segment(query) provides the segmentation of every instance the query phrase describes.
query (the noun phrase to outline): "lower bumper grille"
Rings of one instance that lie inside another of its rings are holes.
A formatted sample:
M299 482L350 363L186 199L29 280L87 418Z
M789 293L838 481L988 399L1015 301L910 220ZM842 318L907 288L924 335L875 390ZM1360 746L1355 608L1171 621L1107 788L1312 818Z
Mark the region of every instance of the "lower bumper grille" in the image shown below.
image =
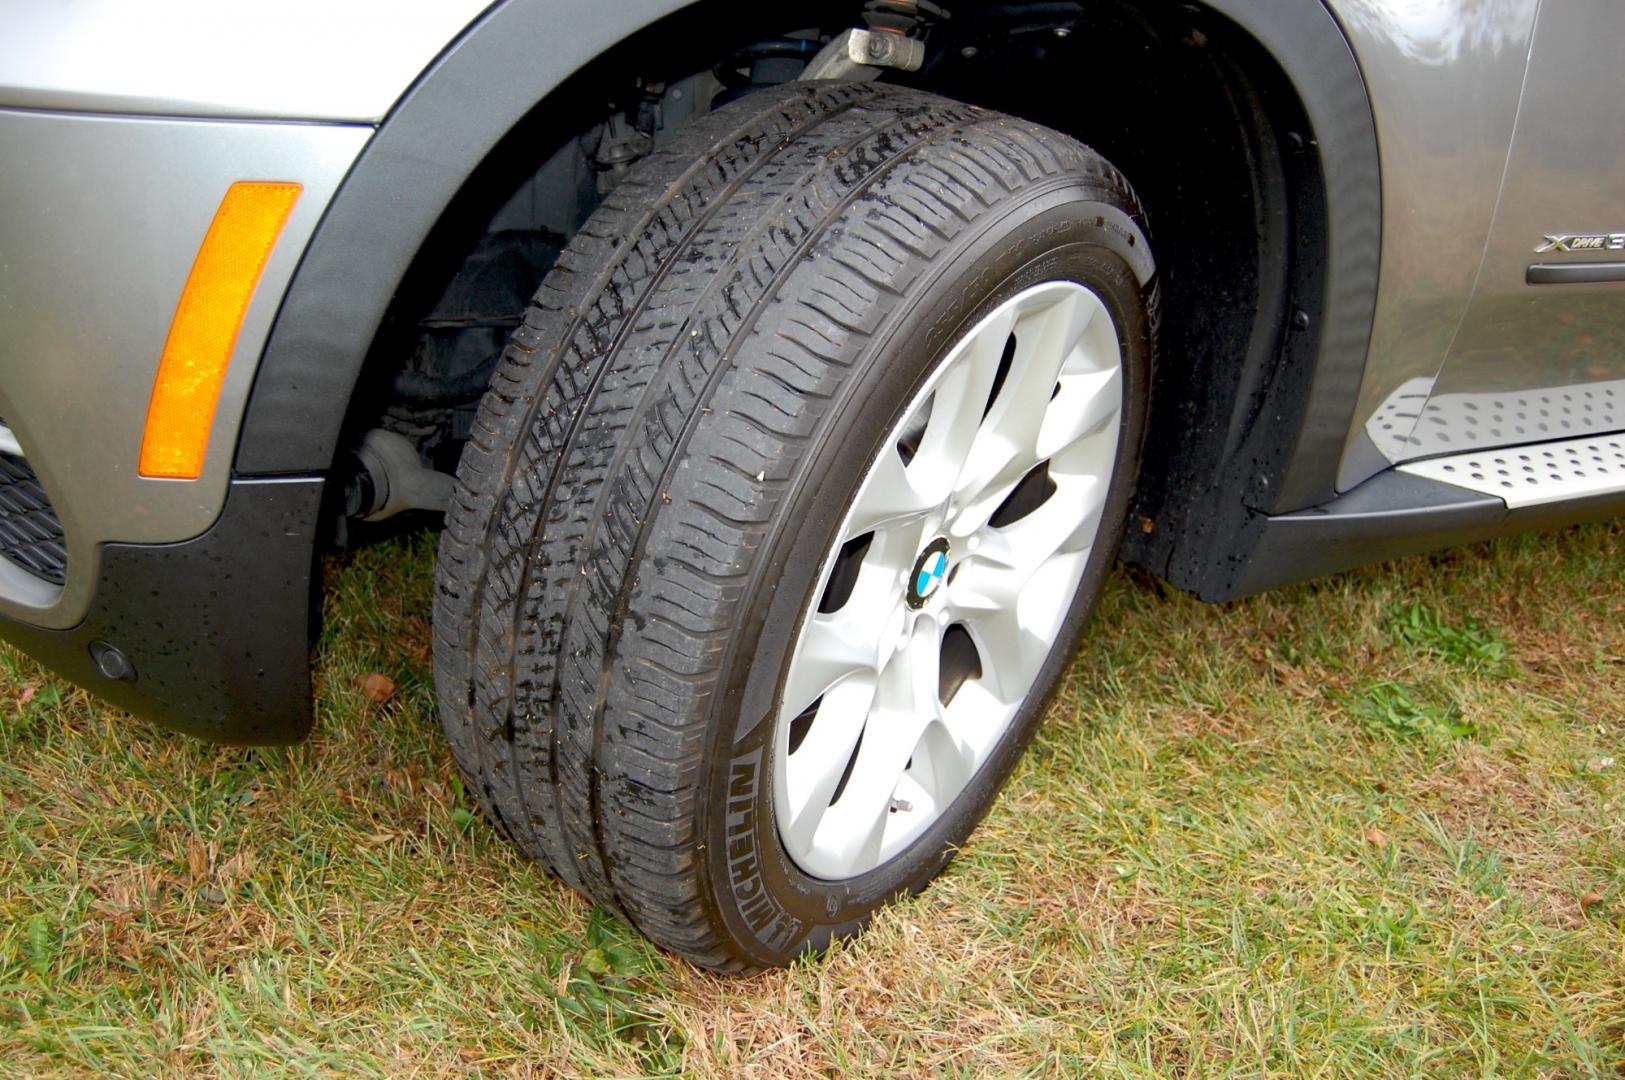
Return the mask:
M0 558L5 558L42 579L60 586L66 579L66 543L61 524L35 474L23 459L8 453L0 453Z

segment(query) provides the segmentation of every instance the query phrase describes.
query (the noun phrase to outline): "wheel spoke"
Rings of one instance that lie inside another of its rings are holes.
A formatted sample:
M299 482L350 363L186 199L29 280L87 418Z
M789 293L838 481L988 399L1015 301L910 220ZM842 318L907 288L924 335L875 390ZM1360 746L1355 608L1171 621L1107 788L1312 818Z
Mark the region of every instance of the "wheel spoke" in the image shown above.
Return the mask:
M1072 552L1091 545L1104 507L1105 481L1095 476L1063 476L1056 478L1056 491L1028 515L1002 528L985 530L972 559L1014 572L1019 580L1018 591L1048 560L1058 554Z
M910 773L931 796L938 810L945 808L969 783L976 765L974 750L956 737L950 724L942 721L935 721L928 725L918 745Z
M1081 560L1095 541L1103 508L1104 482L1085 477L1061 479L1054 494L1030 515L1002 529L986 530L974 555L964 561L948 590L949 612L964 621L983 661L982 680L1000 701L1013 704L1025 695L1049 650L1057 619L1050 616L1063 611L1071 597L1040 597L1041 603L1026 602L1029 588L1050 592L1053 586L1042 572L1057 559Z
M1015 319L1015 311L1002 311L986 318L948 361L948 367L932 396L930 417L911 470L923 474L921 484L943 501L959 487L960 479L970 459Z
M1024 313L1016 325L1017 345L1015 358L1001 398L1008 396L1022 407L1021 416L1030 421L1039 420L1051 401L1057 382L1094 318L1103 308L1091 293L1067 291L1053 302ZM1038 422L1033 422L1025 429L1031 438L1038 431Z
M1083 371L1062 375L1070 358L1080 354L1080 343L1101 306L1089 293L1076 297L1068 295L1019 316L1014 325L1016 345L1010 371L976 433L969 458L954 487L960 510L952 526L953 534L964 537L981 528L1026 475L1058 448L1073 442L1079 434L1096 429L1117 411L1113 403L1120 398L1115 365L1098 373ZM1060 403L1068 384L1072 384L1072 402ZM1075 409L1080 413L1070 425L1064 409ZM1091 408L1090 398L1101 399Z
M1105 370L1066 375L1061 378L1058 392L1046 412L1036 443L1036 455L1042 459L1051 458L1117 420L1120 411L1122 394L1121 372L1118 367Z
M791 851L803 855L810 847L866 725L875 698L876 678L866 673L850 676L826 692L809 730L789 759L792 766L784 780L789 790L789 822L780 824L784 840Z
M1036 424L1027 432L1012 421L1010 414L1014 409L1006 400L1007 389L1001 389L999 400L978 429L967 461L955 484L954 494L963 512L985 521L1014 487L1039 460L1036 456Z
M979 440L1007 447L1007 457L1036 464L1040 457L1036 450L1039 435L1064 368L1101 305L1091 294L1067 294L1053 302L1022 313L1015 325L1016 347L1008 376L980 428Z
M828 847L833 857L854 875L872 867L878 859L880 841L890 821L896 789L925 727L942 715L937 696L940 661L940 637L933 622L922 621L906 646L882 672L861 747L843 795L831 808L824 819L833 826Z
M982 663L981 681L999 702L1011 705L1018 703L1030 691L1033 680L1050 649L1051 641L1034 633L1021 618L1019 604L1013 604L967 618L964 623L977 647Z
M813 613L803 625L781 700L780 722L787 723L842 680L855 674L877 672L880 660L876 640L876 628L858 604L850 604L834 614ZM897 604L884 621L899 625L902 618L901 605Z
M1029 448L1000 445L991 439L984 450L973 451L973 464L967 467L966 474L969 479L957 511L948 523L949 534L956 539L965 538L983 528L1020 483L1039 462Z
M1027 567L1010 551L1008 538L993 530L982 541L976 552L962 561L948 587L947 604L953 616L969 617L998 611L1015 603L1030 574Z
M918 485L902 458L894 442L890 442L883 450L863 483L846 527L846 536L856 536L926 512L936 506L940 499Z

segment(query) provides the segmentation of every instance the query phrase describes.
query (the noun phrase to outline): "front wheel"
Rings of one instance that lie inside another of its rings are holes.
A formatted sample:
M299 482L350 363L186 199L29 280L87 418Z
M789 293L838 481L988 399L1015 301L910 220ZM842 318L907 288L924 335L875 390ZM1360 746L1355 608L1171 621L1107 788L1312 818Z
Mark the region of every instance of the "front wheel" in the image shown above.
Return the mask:
M503 358L465 454L441 552L435 617L437 678L444 721L459 762L491 820L567 882L696 963L731 971L782 963L856 929L887 899L923 888L982 817L1031 736L1115 554L1144 430L1155 295L1142 215L1124 179L1095 153L1052 130L920 93L873 84L799 84L757 93L701 120L632 173L581 230L542 287Z

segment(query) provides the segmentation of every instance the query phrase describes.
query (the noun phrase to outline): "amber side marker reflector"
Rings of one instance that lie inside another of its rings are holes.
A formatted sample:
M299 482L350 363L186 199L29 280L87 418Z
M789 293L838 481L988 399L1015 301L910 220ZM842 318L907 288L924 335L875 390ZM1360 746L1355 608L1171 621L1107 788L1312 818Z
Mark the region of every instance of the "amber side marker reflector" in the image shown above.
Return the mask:
M201 474L218 398L244 315L269 255L303 187L297 183L237 182L228 189L203 240L178 303L157 370L139 460L139 475L152 478L197 479Z

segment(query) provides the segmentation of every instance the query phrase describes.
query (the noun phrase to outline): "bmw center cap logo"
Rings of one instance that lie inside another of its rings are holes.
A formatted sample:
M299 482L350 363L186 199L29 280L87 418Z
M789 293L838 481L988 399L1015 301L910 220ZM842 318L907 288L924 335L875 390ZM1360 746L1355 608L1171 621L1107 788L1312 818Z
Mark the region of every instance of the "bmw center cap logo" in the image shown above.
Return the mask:
M939 589L947 573L949 544L945 538L939 537L924 549L915 564L906 602L912 607L919 608Z

